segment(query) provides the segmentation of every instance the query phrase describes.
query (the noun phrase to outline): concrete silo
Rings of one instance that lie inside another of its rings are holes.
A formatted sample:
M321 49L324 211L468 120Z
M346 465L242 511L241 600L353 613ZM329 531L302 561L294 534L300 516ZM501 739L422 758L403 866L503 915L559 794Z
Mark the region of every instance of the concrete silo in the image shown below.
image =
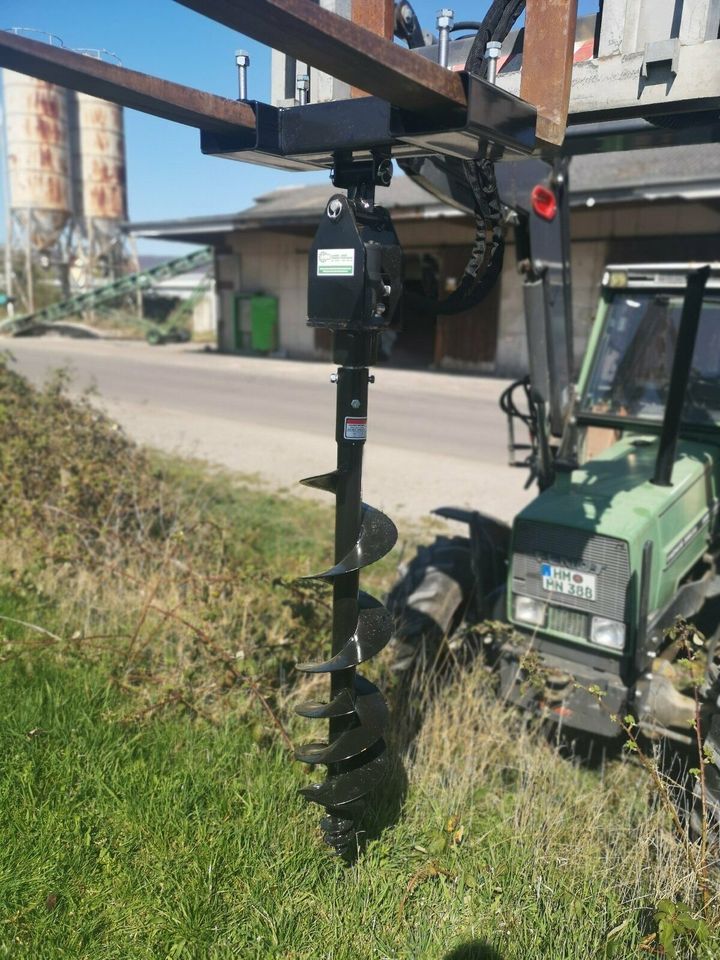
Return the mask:
M7 266L8 284L26 309L33 310L35 298L33 277L38 267L45 268L57 261L67 261L63 248L73 213L71 158L66 91L49 83L7 70L2 70L4 98L4 131L8 197L8 261Z
M79 222L86 262L87 284L94 284L121 274L127 270L128 253L120 225L127 219L127 204L124 127L123 111L121 107L82 93L71 93L71 123L72 159L76 218ZM83 54L100 58L113 57L106 51L79 50Z

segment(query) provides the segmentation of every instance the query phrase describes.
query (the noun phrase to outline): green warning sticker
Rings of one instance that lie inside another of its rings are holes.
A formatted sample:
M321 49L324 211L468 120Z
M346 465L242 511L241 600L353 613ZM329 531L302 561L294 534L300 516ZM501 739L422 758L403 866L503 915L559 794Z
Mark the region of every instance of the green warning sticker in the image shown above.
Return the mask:
M355 252L354 248L335 248L333 249L319 249L317 252L317 276L337 276L339 275L350 276L354 275L355 257Z

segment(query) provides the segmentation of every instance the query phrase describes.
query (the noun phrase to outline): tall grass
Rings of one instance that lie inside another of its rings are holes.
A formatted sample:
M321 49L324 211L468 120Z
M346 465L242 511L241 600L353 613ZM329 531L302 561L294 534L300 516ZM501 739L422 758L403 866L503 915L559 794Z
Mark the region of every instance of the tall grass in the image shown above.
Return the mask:
M310 775L289 757L288 738L297 742L309 733L290 708L304 694L291 663L317 654L328 637L329 609L322 588L301 588L291 580L327 559L331 513L304 501L276 498L190 464L155 457L138 450L88 403L68 402L60 379L38 393L4 367L0 372L0 455L2 467L0 570L0 748L0 955L33 958L383 958L478 958L574 960L587 957L717 957L717 882L703 904L699 881L656 788L631 755L592 767L562 755L535 724L498 701L482 663L460 673L425 705L423 727L410 749L398 738L397 774L367 821L367 849L355 868L346 869L321 847L316 811L296 796ZM396 690L396 725L402 729L403 693ZM392 574L389 565L375 574L379 590ZM387 661L374 667L388 687ZM660 944L662 919L671 934Z

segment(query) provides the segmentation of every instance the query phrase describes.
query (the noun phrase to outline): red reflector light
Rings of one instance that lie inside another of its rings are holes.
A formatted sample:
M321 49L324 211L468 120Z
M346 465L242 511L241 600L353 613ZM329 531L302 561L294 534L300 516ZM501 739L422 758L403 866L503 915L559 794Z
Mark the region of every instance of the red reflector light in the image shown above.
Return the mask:
M557 212L557 202L556 197L553 191L544 185L538 184L533 189L531 195L531 200L533 211L540 217L548 221L553 220Z

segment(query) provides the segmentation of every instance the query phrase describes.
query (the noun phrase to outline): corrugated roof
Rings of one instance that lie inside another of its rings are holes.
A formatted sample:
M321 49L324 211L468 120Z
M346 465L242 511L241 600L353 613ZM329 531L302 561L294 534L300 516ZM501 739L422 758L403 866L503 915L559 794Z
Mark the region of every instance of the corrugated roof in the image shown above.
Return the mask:
M704 186L720 188L720 143L713 143L581 156L573 158L570 167L571 195L588 194L602 195L611 194L615 195L622 191L641 196L652 192L651 188L666 188L669 193L683 192L681 188L691 187L698 189Z
M584 204L591 198L600 203L665 196L685 197L720 194L720 143L577 156L573 159L570 168L571 204ZM191 242L208 242L208 235L267 226L315 223L329 197L338 190L329 182L321 185L280 188L259 196L253 205L237 213L128 224L130 233L148 237L191 238ZM457 217L458 211L441 203L406 176L396 175L388 189L382 191L382 205L394 211L396 219L425 215Z
M164 236L202 232L209 233L223 233L235 229L248 229L255 225L265 225L271 221L277 223L315 223L331 195L340 191L329 182L314 186L282 187L259 196L252 206L235 213L176 219L163 221L137 222L128 224L128 229L131 233L147 236ZM382 190L382 203L384 207L395 211L396 217L422 215L426 211L432 210L435 215L458 217L458 211L441 203L405 176L396 174L389 188Z
M253 205L239 214L244 219L263 219L311 214L315 217L321 213L330 195L341 192L329 182L318 186L294 187L284 187L258 197ZM421 212L429 208L444 208L443 204L420 187L406 176L396 175L388 188L378 192L378 201L385 208L406 212L416 211ZM456 211L446 207L449 215L457 215Z

